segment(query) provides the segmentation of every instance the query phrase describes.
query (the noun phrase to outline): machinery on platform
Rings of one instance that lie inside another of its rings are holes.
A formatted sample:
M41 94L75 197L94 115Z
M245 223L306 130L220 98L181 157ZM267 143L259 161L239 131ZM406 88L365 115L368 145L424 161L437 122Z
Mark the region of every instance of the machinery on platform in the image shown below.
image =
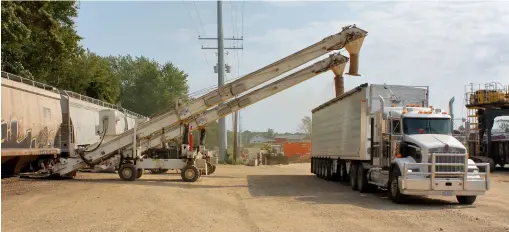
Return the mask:
M261 164L267 165L284 164L289 164L288 156L285 156L285 154L283 150L283 145L281 144L267 144L260 150Z
M52 172L58 175L68 175L87 165L91 166L117 155L120 155L120 166L118 172L121 179L131 181L141 177L144 169L181 169L181 176L184 181L193 182L199 178L202 172L208 173L207 169L217 164L217 158L200 143L197 149L192 149L188 135L190 130L200 130L200 138L205 137L205 128L207 124L240 109L248 106L329 70L333 70L336 75L342 75L347 62L350 61L349 75L357 75L359 52L367 32L354 26L344 27L341 32L330 36L312 45L221 87L189 102L181 102L177 103L176 109L155 117L146 122L136 124L134 128L120 134L109 140L92 145L93 149L79 149L68 157L60 157L53 167ZM338 53L330 55L324 59L310 66L256 90L249 91L270 80L334 50L339 50L344 48L350 53L350 59ZM176 153L169 147L153 148L177 137L182 137ZM106 115L100 121L100 125L96 128L104 128L104 133L108 133L109 127L103 126L116 120Z
M509 164L509 139L504 135L500 135L493 139L492 129L494 125L495 118L502 116L509 116L509 85L504 85L497 82L494 82L481 85L472 84L465 86L465 98L468 120L466 124L466 130L468 147L470 158L477 162L483 162L490 163L490 169L494 171L497 164L504 168L504 164Z
M312 149L311 172L324 179L349 181L353 190L368 192L378 187L389 190L392 200L397 203L403 203L407 195L432 195L455 196L461 204L473 204L478 194L482 195L490 188L489 175L489 165L485 163L476 163L468 157L465 146L452 136L451 127L451 116L444 111L428 105L428 87L401 86L395 85L370 85L366 83L352 90L342 94L312 110ZM481 172L477 166L484 167L486 171Z

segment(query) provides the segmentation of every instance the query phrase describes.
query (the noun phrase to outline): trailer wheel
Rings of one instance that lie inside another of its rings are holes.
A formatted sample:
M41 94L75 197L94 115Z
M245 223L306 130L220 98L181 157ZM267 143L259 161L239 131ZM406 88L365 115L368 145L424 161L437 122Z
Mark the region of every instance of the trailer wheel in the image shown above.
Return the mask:
M360 192L363 193L371 192L372 186L372 185L368 183L368 180L366 175L367 173L362 164L359 164L357 170L357 186Z
M332 179L332 175L331 170L332 172L331 166L331 162L330 162L331 160L330 159L326 159L325 162L325 177L324 179L328 181L330 181Z
M200 171L194 166L189 165L189 166L184 167L181 171L181 178L186 182L195 182L200 176Z
M351 188L354 190L358 190L357 179L357 171L358 167L356 163L352 163L350 169L349 176Z
M144 170L145 169L138 169L137 172L137 176L136 177L137 179L141 178L142 174L143 176Z
M130 164L129 163L121 166L118 171L119 176L122 180L127 181L133 181L136 179L137 175L137 171L136 167L132 164Z
M458 204L467 205L471 205L476 201L476 197L478 196L473 195L475 196L456 196L457 200L460 203Z
M315 166L316 174L317 177L321 178L321 161L322 160L318 159L317 158Z
M389 188L391 200L396 203L399 204L403 203L406 199L407 196L403 194L400 192L398 179L401 175L401 173L398 166L395 166L392 171L390 175Z
M340 180L344 182L348 181L349 179L346 167L346 163L345 161L341 161L340 168L341 173Z

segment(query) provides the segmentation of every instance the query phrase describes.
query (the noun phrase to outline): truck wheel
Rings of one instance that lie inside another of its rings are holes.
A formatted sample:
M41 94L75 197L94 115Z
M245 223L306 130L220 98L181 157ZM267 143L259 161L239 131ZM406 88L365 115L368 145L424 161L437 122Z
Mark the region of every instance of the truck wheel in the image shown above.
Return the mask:
M216 165L211 165L211 170L210 174L214 173L216 169Z
M142 174L143 176L144 170L145 169L138 169L137 172L137 176L136 177L137 179L141 178Z
M372 187L372 185L368 183L367 177L366 175L367 173L362 164L359 164L357 170L357 186L360 192L362 193L366 193L371 191Z
M331 173L332 169L331 166L332 166L330 161L332 160L328 159L325 162L325 180L330 181L332 178L332 171Z
M320 159L316 160L318 161L317 164L317 177L322 178L322 160Z
M346 162L341 162L340 166L341 174L341 178L340 176L341 181L345 182L349 180L348 173L346 167Z
M350 169L349 176L351 188L354 190L358 190L357 179L357 171L358 167L357 164L353 163L352 162Z
M181 178L186 182L195 182L200 176L200 171L194 166L185 166L181 171Z
M473 195L475 196L456 196L457 200L460 203L458 204L467 205L471 205L476 201L476 197L478 196Z
M133 181L136 179L137 175L137 171L136 167L132 164L124 164L119 168L118 173L120 178L125 181Z
M406 199L406 195L405 195L400 192L398 179L401 175L401 173L398 166L394 166L392 173L390 174L389 183L389 188L391 200L396 203L399 204L403 203Z

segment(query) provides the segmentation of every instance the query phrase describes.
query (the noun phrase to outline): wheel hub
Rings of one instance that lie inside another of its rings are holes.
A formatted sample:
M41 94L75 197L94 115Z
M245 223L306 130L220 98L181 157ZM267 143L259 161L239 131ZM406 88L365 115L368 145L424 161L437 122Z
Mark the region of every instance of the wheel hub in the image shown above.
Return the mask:
M131 169L127 168L124 168L122 171L123 176L128 177L130 177L132 174Z
M194 171L190 169L186 170L185 174L186 178L190 178L189 179L193 178L194 174Z

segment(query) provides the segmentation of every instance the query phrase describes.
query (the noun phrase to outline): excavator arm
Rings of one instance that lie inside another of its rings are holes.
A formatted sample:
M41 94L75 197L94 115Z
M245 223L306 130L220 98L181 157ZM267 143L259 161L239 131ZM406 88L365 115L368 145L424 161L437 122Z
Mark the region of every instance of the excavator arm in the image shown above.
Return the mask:
M94 165L132 147L131 153L143 152L136 149L140 139L148 140L149 146L156 146L166 139L180 136L181 124L191 124L194 129L202 128L209 122L225 116L234 111L254 103L312 77L331 68L338 70L338 64L346 64L345 57L334 55L324 60L285 78L237 99L230 101L234 96L240 95L280 75L296 68L331 51L345 48L351 56L349 75L357 75L359 52L367 32L354 26L346 26L340 32L271 64L223 86L200 97L188 103L179 104L176 109L146 121L102 144L100 142L93 150L86 152L78 152L79 156L72 156L68 158L60 158L59 162L54 166L54 172L65 175L87 165ZM102 123L107 123L107 120L98 120ZM220 103L227 103L222 105L218 107Z

